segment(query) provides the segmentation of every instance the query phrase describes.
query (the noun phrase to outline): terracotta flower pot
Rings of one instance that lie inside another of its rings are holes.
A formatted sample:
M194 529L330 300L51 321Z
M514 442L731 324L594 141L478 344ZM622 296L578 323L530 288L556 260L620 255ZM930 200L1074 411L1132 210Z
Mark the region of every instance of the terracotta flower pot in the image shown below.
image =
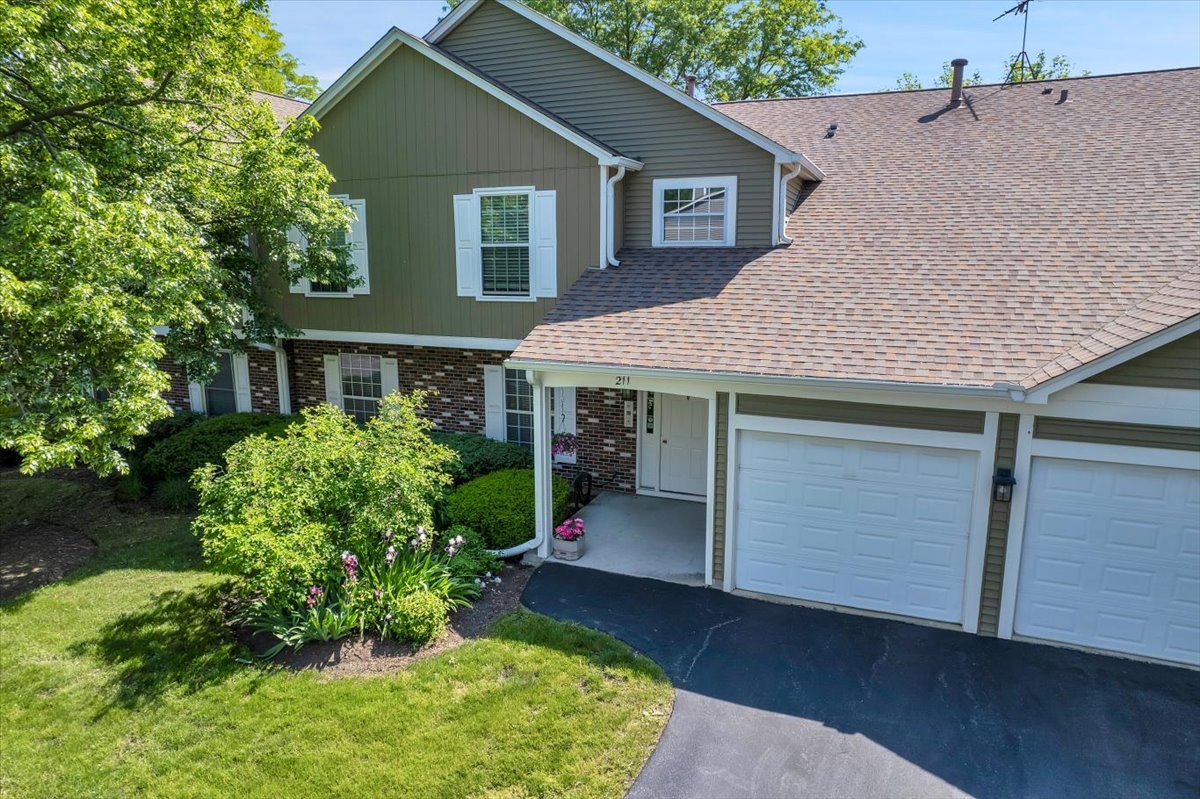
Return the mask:
M566 560L577 560L584 552L584 539L581 538L571 541L555 538L553 541L553 553L556 558Z

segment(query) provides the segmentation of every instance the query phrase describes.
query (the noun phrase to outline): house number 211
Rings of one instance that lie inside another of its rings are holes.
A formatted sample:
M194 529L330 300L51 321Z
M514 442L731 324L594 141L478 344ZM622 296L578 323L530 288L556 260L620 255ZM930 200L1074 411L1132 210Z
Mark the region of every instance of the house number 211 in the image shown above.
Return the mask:
M631 385L631 377L627 375L619 375L615 377L615 386L623 387Z

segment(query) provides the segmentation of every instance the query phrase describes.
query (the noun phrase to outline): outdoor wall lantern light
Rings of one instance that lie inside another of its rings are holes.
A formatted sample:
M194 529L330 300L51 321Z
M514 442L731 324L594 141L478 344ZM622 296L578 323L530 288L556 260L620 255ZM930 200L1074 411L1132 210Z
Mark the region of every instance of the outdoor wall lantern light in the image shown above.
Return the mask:
M993 499L998 502L1009 503L1012 498L1013 487L1016 483L1011 469L1003 468L998 468L993 478Z

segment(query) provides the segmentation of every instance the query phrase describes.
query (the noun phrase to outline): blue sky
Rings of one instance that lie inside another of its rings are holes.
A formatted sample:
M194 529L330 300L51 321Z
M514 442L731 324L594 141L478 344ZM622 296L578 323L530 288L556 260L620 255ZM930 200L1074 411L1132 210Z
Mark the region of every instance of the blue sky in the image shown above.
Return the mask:
M1020 49L1021 19L1009 17L994 23L993 19L1017 0L829 0L829 7L842 17L845 28L866 43L839 81L835 93L871 92L891 87L902 72L914 72L930 86L944 62L963 56L989 80L1000 80L1004 61ZM1041 49L1065 55L1077 68L1099 74L1200 65L1200 0L1035 0L1031 5L1028 48L1034 55ZM289 49L326 88L393 24L420 36L433 26L446 8L443 0L273 0L270 12Z

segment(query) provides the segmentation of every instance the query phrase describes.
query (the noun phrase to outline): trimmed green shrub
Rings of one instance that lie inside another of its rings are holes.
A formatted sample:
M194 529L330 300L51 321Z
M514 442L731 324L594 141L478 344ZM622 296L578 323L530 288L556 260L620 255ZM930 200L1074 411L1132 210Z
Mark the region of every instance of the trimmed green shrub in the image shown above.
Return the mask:
M388 633L401 640L406 640L418 645L427 643L441 636L446 629L448 614L446 605L439 597L428 591L421 590L403 596L396 602L393 616L386 629Z
M424 394L416 392L410 396L393 393L382 401L379 415L361 426L335 406L327 404L304 410L302 422L287 427L280 438L253 436L236 443L225 453L227 464L223 472L212 464L197 471L192 480L200 495L200 511L194 523L208 561L219 570L243 577L245 592L272 598L289 597L300 604L310 586L329 586L344 579L342 554L381 560L394 537L397 549L405 547L424 530L431 531L432 503L449 480L440 470L452 453L431 441L427 433L431 424L420 416ZM431 545L428 531L424 547Z
M196 505L197 495L187 478L175 476L162 481L155 486L152 495L152 502L158 509L174 513L183 513L194 509Z
M136 468L131 468L130 472L120 477L114 487L114 500L120 503L134 503L143 499L147 492L146 484Z
M450 448L456 455L444 468L457 486L488 473L504 469L520 469L533 468L532 453L528 448L515 444L494 440L477 434L434 431L431 435L434 441Z
M298 417L248 412L212 417L193 423L150 448L142 462L146 475L156 481L175 477L189 479L196 469L207 464L224 465L226 451L234 444L251 435L261 434L271 437L279 437Z
M443 535L444 541L451 541L460 536L465 542L448 560L448 567L455 577L472 580L488 573L497 574L503 566L501 560L489 553L482 536L473 529L463 525L452 525Z
M535 531L533 469L508 469L491 473L475 479L458 488L449 498L445 512L451 524L470 527L481 535L487 547L491 549L504 549L518 545L532 538ZM566 517L569 492L569 483L555 474L552 483L554 523Z

